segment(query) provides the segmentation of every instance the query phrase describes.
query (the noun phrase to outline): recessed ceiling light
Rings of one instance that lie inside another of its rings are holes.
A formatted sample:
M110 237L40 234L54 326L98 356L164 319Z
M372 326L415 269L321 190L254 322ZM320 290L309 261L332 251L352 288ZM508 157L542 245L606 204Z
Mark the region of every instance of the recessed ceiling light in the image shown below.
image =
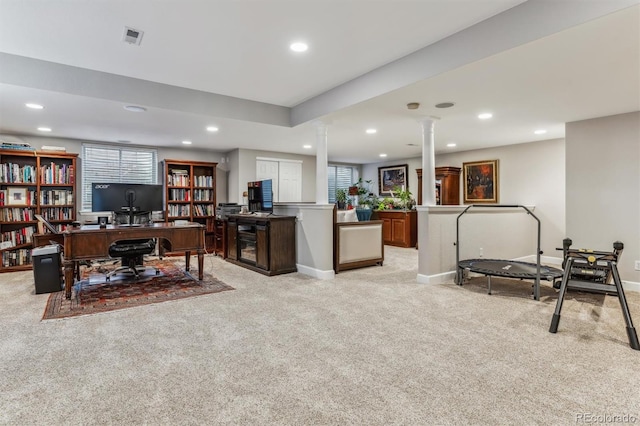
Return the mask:
M32 103L27 103L26 106L27 107L32 109L36 109L41 110L39 109L44 109L44 106L38 104Z
M479 120L480 119L484 119L483 120L492 118L492 113L482 113L478 115Z
M208 126L206 129L207 131L212 132L217 132L219 130L218 127L212 126Z
M306 43L302 42L295 42L290 45L290 49L295 52L304 52L308 50L308 46Z
M443 102L435 105L436 108L449 108L454 106L455 104L452 102Z
M303 145L303 148L307 149L311 149L312 147L313 146L306 144L308 145Z
M131 143L131 141L129 140L120 139L116 141L119 143Z
M539 135L544 134L547 132L547 131L543 129L538 129L540 130L535 130L534 133L535 134Z
M377 130L373 128L369 128L371 129L367 129L366 132L368 134L373 134L377 133Z
M187 140L183 140L182 143L183 144L187 145L191 145L192 143L192 141Z
M413 110L418 109L420 105L418 102L411 102L406 105L408 109Z
M123 107L125 110L133 112L145 112L146 110L147 109L141 106L131 105L127 105Z
M414 147L418 146L417 144L413 143L408 143L405 145Z
M387 157L387 154L386 153L382 153L378 155L381 157Z
M449 143L445 146L450 147L455 147L456 145L456 143Z
M51 132L52 130L51 128L45 127L38 127L37 130L44 132Z

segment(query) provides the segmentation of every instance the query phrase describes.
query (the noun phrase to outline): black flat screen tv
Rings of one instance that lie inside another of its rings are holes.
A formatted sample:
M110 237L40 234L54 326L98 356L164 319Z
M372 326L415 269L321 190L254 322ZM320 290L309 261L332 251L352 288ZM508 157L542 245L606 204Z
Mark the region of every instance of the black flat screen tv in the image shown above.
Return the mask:
M273 213L273 186L272 179L265 179L267 180L256 181L248 183L248 210L251 212L262 212Z
M163 185L143 184L111 183L92 183L92 212L121 212L125 211L138 212L144 212L163 211L164 207L163 198Z

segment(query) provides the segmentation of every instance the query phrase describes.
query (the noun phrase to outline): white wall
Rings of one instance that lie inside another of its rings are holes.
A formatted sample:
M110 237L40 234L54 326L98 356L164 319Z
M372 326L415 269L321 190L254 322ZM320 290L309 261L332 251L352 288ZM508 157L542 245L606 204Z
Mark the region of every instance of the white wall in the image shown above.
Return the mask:
M308 156L269 151L239 149L237 152L237 167L236 164L236 151L230 152L230 167L229 182L230 186L229 197L229 202L235 202L242 203L242 193L247 190L247 183L256 180L256 161L257 157L263 157L292 160L302 161L302 202L315 202L316 160L315 156Z
M573 239L573 248L590 248L596 250L611 251L613 241L620 240L626 245L619 263L619 270L622 281L640 282L640 272L634 270L634 261L640 260L640 112L630 113L576 122L566 123L566 187L566 220L567 236Z
M554 248L562 246L562 240L565 236L565 140L558 139L486 149L460 152L436 156L436 167L447 166L461 167L466 162L499 159L499 204L510 204L531 205L535 206L535 215L541 220L541 246L545 256L562 257ZM461 203L462 201L463 179L461 175Z

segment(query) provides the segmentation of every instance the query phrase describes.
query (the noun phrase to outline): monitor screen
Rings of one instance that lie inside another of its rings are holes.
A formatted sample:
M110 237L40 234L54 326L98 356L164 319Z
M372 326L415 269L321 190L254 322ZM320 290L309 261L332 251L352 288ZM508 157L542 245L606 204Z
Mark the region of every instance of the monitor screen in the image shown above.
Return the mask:
M273 186L271 178L266 180L250 182L248 184L248 208L250 212L266 212L273 213Z
M109 183L92 183L92 211L96 212L109 211L129 211L129 207L133 207L133 211L164 211L163 194L163 185L141 184Z
M264 211L273 212L273 201L272 180L268 179L262 181L262 210Z

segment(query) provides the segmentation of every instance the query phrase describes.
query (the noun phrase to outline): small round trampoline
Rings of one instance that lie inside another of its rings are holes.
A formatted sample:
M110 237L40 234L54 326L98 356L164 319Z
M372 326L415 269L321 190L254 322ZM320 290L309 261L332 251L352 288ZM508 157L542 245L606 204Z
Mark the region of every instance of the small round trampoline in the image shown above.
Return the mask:
M459 261L458 268L466 269L472 272L487 275L498 276L510 278L529 279L536 279L537 275L537 264L519 261L496 259L470 259ZM556 268L540 265L540 278L548 281L552 281L563 276L563 271Z
M534 286L533 296L535 300L539 300L540 296L540 280L543 279L550 281L563 277L564 272L562 270L541 265L540 234L541 222L533 213L530 209L522 205L477 205L473 204L466 207L458 216L456 222L456 261L457 265L456 282L459 285L463 285L464 276L463 271L469 271L487 276L488 284L488 294L491 294L491 276L520 279L527 279L534 280ZM459 225L460 219L469 209L474 207L481 208L521 208L537 222L537 230L536 263L531 263L519 261L499 259L487 259L483 258L475 259L460 260L460 252Z

